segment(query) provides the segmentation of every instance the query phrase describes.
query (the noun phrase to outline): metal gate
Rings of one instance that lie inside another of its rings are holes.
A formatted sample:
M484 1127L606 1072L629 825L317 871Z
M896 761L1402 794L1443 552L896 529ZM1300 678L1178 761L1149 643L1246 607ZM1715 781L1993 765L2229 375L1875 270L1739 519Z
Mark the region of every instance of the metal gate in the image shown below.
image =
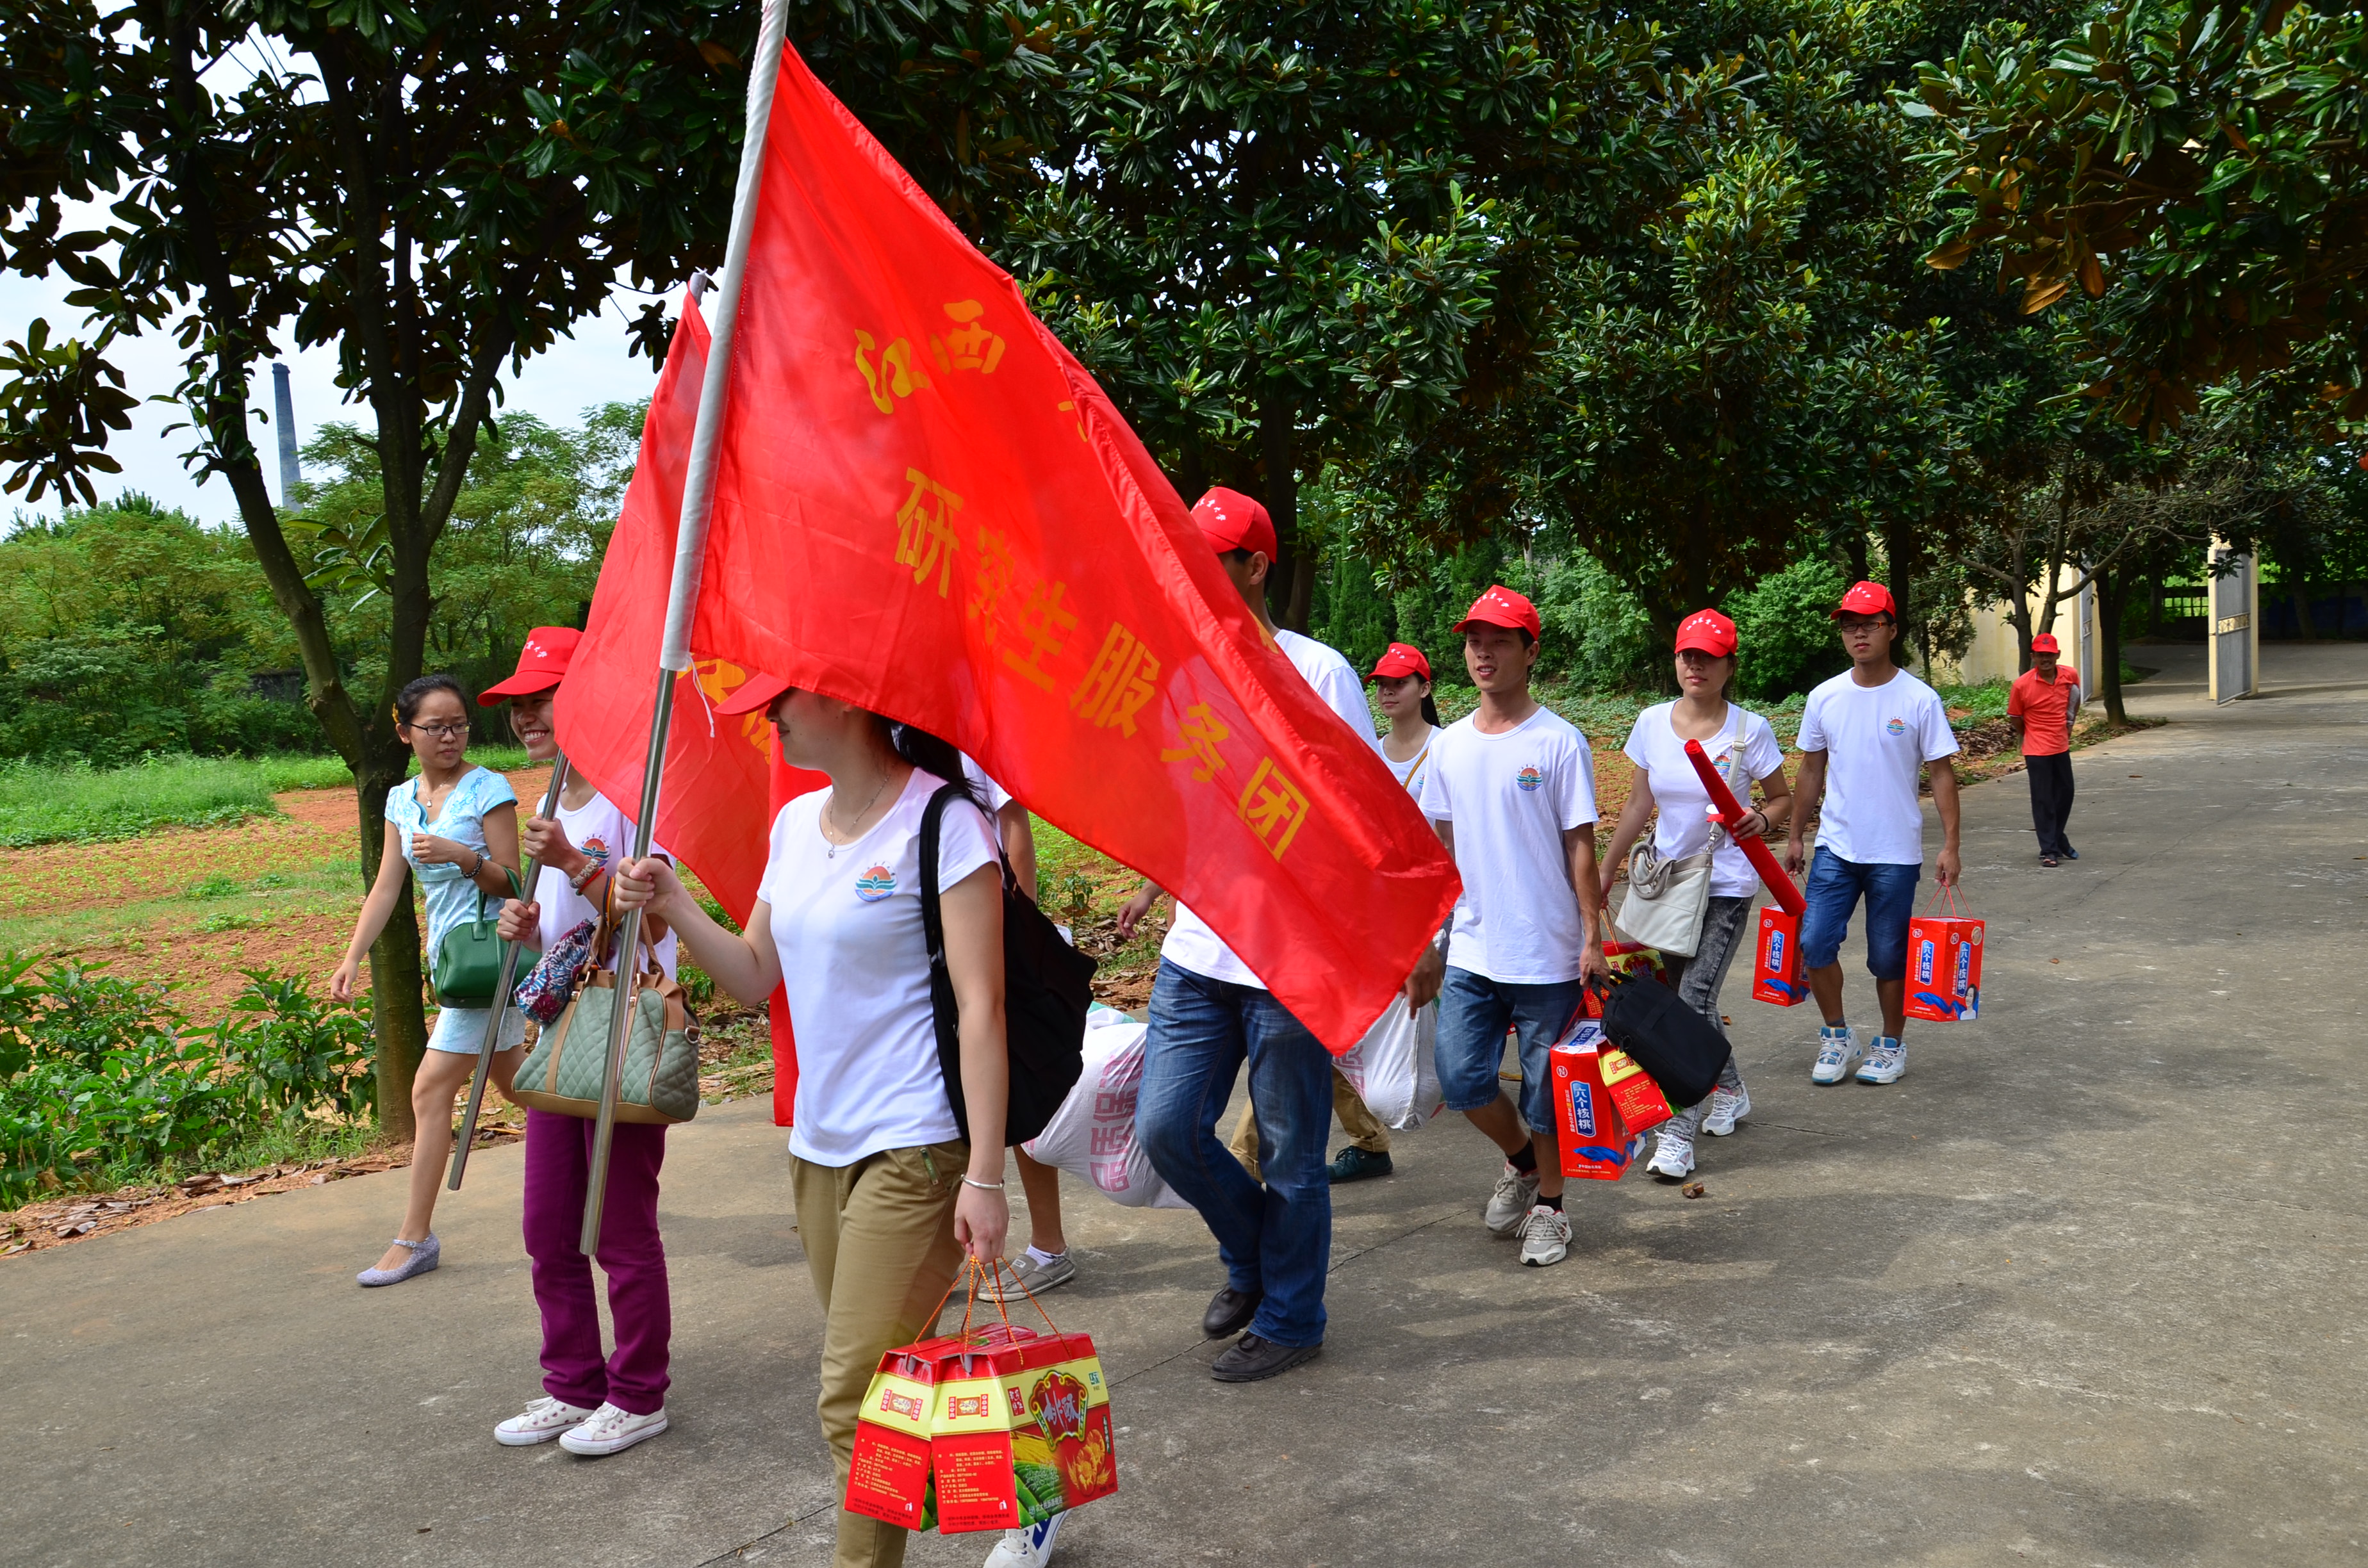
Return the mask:
M2258 663L2257 586L2254 561L2215 542L2212 550L2213 573L2209 582L2210 695L2215 703L2224 704L2256 693Z

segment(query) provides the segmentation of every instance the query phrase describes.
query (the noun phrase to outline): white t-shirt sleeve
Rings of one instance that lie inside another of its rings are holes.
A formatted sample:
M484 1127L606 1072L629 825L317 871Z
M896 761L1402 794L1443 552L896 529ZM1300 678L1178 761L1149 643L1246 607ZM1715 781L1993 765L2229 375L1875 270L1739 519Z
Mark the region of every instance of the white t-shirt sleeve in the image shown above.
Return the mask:
M1622 755L1642 769L1649 769L1652 763L1645 728L1648 718L1657 715L1663 710L1658 706L1644 710L1634 723L1629 735L1622 748Z
M941 892L953 887L981 867L997 862L995 836L985 815L974 805L958 801L950 803L942 817L939 850L939 887Z
M991 778L966 754L961 754L962 766L967 781L973 789L985 801L989 812L997 812L1014 798Z
M1427 818L1438 822L1452 822L1453 814L1446 770L1442 764L1452 744L1450 731L1442 728L1434 737L1432 743L1432 761L1421 784L1418 795L1419 808Z
M1328 667L1321 679L1315 683L1320 696L1360 738L1372 742L1375 737L1375 728L1362 683L1356 677L1353 668L1344 662Z
M1919 736L1923 759L1930 762L1956 754L1961 748L1948 720L1944 703L1928 688L1927 697L1918 718Z
M1736 781L1738 800L1748 803L1747 791L1750 781L1765 778L1778 771L1783 764L1783 749L1775 737L1772 727L1765 718L1756 714L1747 714L1742 746L1742 762L1745 778Z
M1823 692L1813 692L1804 705L1802 721L1797 734L1797 746L1805 753L1829 750L1829 739L1827 733L1823 710Z
M1595 822L1599 816L1594 785L1591 751L1583 735L1575 733L1559 767L1563 777L1555 781L1561 827L1566 831Z

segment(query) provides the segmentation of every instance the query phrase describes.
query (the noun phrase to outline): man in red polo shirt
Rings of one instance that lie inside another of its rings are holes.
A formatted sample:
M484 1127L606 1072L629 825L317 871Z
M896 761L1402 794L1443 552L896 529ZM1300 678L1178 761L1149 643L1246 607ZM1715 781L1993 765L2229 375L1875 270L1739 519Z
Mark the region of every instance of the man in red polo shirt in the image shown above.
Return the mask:
M2055 868L2062 859L2079 858L2064 833L2074 800L2074 780L2069 757L2071 722L2084 700L2077 671L2061 665L2059 641L2051 633L2040 633L2032 640L2032 668L2014 680L2009 694L2009 718L2021 743L2042 865Z

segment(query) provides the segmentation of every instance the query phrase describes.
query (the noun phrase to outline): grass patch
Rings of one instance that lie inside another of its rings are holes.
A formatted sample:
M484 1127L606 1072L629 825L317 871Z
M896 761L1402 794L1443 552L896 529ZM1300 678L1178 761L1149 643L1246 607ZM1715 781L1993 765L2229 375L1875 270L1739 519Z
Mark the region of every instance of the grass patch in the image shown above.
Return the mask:
M130 767L101 771L79 764L62 767L14 763L0 767L0 846L21 847L57 842L97 842L131 837L165 826L216 826L279 813L259 767L250 760L183 757L156 757Z

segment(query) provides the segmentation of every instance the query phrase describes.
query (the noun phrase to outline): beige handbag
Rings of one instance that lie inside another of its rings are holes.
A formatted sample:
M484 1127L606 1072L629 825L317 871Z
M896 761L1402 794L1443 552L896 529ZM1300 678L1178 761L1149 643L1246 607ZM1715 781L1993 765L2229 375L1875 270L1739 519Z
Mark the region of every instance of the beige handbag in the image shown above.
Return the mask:
M616 1115L620 1122L669 1124L691 1120L700 1105L698 1065L699 1028L676 981L666 975L646 941L641 946L650 967L632 977L633 1012L624 1053ZM599 961L614 940L614 927L603 922L572 1000L558 1018L542 1030L517 1073L510 1098L527 1108L586 1119L598 1119L610 1026L619 996L619 973Z
M1724 829L1713 824L1706 849L1675 861L1659 856L1650 835L1634 847L1628 864L1628 892L1612 922L1627 938L1672 957L1691 958L1698 951L1704 925L1715 855L1725 839ZM1723 772L1731 787L1738 756L1732 746Z

